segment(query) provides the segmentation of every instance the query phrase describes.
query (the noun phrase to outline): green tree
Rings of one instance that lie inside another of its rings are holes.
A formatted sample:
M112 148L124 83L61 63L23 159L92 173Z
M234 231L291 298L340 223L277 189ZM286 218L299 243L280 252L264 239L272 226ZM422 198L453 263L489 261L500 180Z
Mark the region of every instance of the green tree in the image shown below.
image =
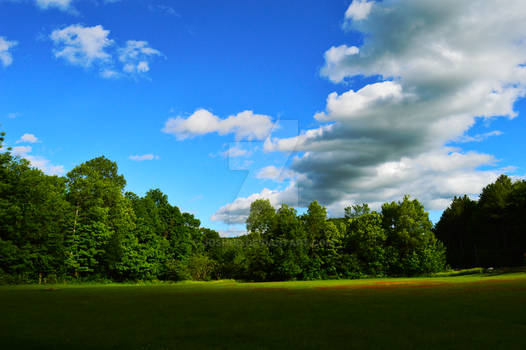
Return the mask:
M67 261L75 276L88 276L94 274L104 275L108 274L111 265L120 259L117 253L119 249L114 245L120 242L120 233L128 227L122 228L123 220L127 220L126 215L123 211L123 189L126 183L124 177L118 174L117 164L102 156L88 161L76 167L67 174L67 198L74 208L74 218L69 241L69 255Z
M273 263L272 278L277 280L300 279L304 276L304 270L309 262L308 255L308 240L301 221L298 217L295 209L283 204L278 210L275 217L270 244L270 253Z
M276 213L275 209L273 208L268 199L258 199L251 203L249 215L246 222L247 231L258 235L266 239L269 234L273 224Z
M69 209L68 204L64 199L65 184L62 178L55 176L47 176L37 169L31 167L27 160L14 157L8 152L0 154L0 274L4 273L23 280L40 282L49 275L61 275L64 255L63 244L63 232L69 221L68 213Z
M345 216L346 219L356 218L362 215L370 213L370 209L367 203L362 203L364 204L357 204L350 206L344 208Z
M387 235L387 239L386 258L390 267L391 274L416 274L424 272L430 272L423 269L415 263L415 253L419 259L425 259L424 254L434 254L433 261L443 261L436 266L437 271L445 268L444 248L441 244L437 243L432 230L432 222L428 219L428 215L423 206L417 199L411 200L406 195L402 201L397 202L385 203L382 207L382 225Z
M362 214L362 215L349 219L349 247L351 252L355 253L361 266L362 271L370 275L383 275L387 269L385 259L385 243L387 239L387 235L382 225L382 216L376 212Z
M447 246L447 260L453 267L471 267L477 265L477 249L474 237L474 217L478 203L465 195L461 197L455 196L448 208L445 209L434 229L437 238Z

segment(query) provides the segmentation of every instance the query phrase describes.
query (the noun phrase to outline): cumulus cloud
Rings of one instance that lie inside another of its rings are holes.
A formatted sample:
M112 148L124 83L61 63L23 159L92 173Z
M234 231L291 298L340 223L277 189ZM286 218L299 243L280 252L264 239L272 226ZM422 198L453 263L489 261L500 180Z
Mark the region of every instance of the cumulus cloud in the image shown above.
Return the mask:
M358 21L366 19L371 11L374 1L360 0L354 0L350 5L345 13L345 18L351 20Z
M10 52L11 48L12 48L17 45L17 41L9 41L2 36L0 36L0 61L4 67L6 67L12 64L13 60L12 53Z
M24 156L26 155L32 151L32 147L30 146L15 146L14 148L13 146L11 153L16 156Z
M36 6L43 10L53 9L57 9L75 15L79 15L78 11L74 8L73 3L78 0L33 0ZM115 3L121 0L101 0L102 3ZM97 3L99 2L94 2Z
M474 136L467 135L463 135L459 138L456 141L460 143L475 142L481 142L490 137L495 136L499 136L503 134L500 130L496 130L489 132L480 134L472 135Z
M232 158L245 156L249 156L252 152L248 150L241 147L241 146L237 144L231 146L225 151L220 153L221 156L225 158Z
M125 47L119 49L119 60L123 65L123 71L127 73L144 73L149 71L149 61L153 57L157 56L161 56L161 52L148 46L148 42L144 41L128 40Z
M24 142L31 143L35 143L39 142L38 138L33 134L28 133L24 133L20 139L16 141L16 143L20 143Z
M187 118L179 117L168 119L162 131L169 134L173 134L178 140L182 140L200 135L204 135L210 133L218 133L219 135L234 134L237 141L243 139L250 140L263 140L268 136L274 126L271 117L264 115L255 114L251 111L246 111L230 116L225 119L221 119L205 109L198 109L192 115Z
M31 166L37 168L41 170L45 173L49 175L60 175L64 174L65 170L62 165L56 165L52 164L49 160L41 156L37 156L30 154L32 151L32 146L16 146L12 148L11 153L15 156L19 157L24 158L29 161Z
M230 224L242 224L246 221L251 203L258 199L269 199L273 206L277 207L284 203L296 206L298 202L298 197L297 188L293 182L283 191L272 190L265 188L260 193L256 193L246 197L239 197L232 202L220 208L210 219L214 221L221 221Z
M72 9L71 5L73 1L74 0L36 0L36 4L39 8L43 9L56 8L64 11Z
M79 24L75 24L59 30L59 29L53 31L50 36L56 47L54 51L55 57L64 59L71 64L85 67L89 67L96 63L107 63L111 61L111 56L106 50L115 43L114 41L108 38L110 31L105 29L100 25L90 27L86 27Z
M63 175L66 171L62 165L56 165L52 164L49 160L45 158L40 156L27 155L23 157L28 160L32 166L37 168L41 170L45 173L49 175Z
M51 33L50 37L55 46L54 53L55 57L60 58L73 65L86 68L97 67L102 78L119 78L127 76L137 76L147 73L150 69L150 64L154 56L162 56L161 52L149 46L148 41L128 40L124 46L115 48L115 41L109 38L110 31L105 29L101 25L91 26L84 26L80 24L76 24L60 29L55 30ZM117 60L122 66L121 72L114 66Z
M332 93L328 96L325 110L313 116L321 125L290 138L268 138L263 148L268 152L298 152L289 169L297 175L285 191L266 191L244 198L240 198L218 210L215 219L227 218L229 209L238 222L248 214L249 202L258 198L278 198L288 191L299 193L297 204L303 207L315 199L326 205L334 216L341 212L344 206L354 203L368 202L375 208L385 201L398 200L406 193L421 199L428 209L443 209L454 195L478 193L484 185L494 180L505 168L498 168L493 156L447 146L452 142L460 140L477 141L499 133L495 132L469 138L466 134L479 118L488 120L499 117L515 118L517 114L513 109L514 102L526 93L526 26L526 2L518 0L507 1L505 6L498 0L482 0L460 1L385 0L380 2L353 1L346 14L349 28L364 34L364 43L361 47L343 45L332 47L325 54L325 64L320 73L335 83L352 80L357 76L378 77L377 82L357 87L343 93Z
M152 154L144 154L142 155L130 155L129 158L130 160L142 162L141 161L153 160L157 160L161 158L160 157L156 155Z
M293 171L284 167L280 168L276 167L272 165L271 166L267 166L263 168L256 174L256 178L261 179L265 179L272 180L278 182L282 182L288 179L293 179L296 175Z

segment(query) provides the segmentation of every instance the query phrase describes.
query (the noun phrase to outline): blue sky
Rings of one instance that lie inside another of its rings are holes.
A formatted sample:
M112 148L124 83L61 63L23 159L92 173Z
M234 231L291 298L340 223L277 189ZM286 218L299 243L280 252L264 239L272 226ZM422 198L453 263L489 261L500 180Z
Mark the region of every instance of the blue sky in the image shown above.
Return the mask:
M526 52L525 5L511 0L505 9L496 1L469 1L462 5L446 0L437 8L433 1L400 0L372 1L204 1L0 0L0 128L7 132L7 144L47 173L64 174L80 163L102 154L116 162L128 181L127 189L142 195L150 188L160 188L180 209L194 213L206 225L232 235L241 230L251 199L269 198L273 204L287 203L301 208L315 198L328 207L332 215L340 215L344 205L368 201L373 206L409 194L422 200L435 220L453 194L475 194L501 172L522 177L526 164L523 154L526 104L524 97Z

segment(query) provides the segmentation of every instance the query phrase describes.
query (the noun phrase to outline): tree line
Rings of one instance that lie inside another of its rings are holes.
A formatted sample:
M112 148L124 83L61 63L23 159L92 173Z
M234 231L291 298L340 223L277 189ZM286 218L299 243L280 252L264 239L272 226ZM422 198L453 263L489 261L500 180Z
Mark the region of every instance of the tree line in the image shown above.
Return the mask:
M63 176L50 176L30 166L29 161L13 156L8 150L0 154L0 283L35 283L63 281L108 280L112 281L237 279L259 281L302 279L349 278L429 274L447 269L446 256L452 266L470 266L493 263L490 257L507 255L506 265L519 263L519 252L524 250L524 225L520 218L524 211L524 181L513 183L504 176L485 188L478 203L466 197L455 198L434 229L420 201L406 197L397 202L385 203L379 211L371 211L366 204L346 207L344 218L328 218L326 209L314 200L301 216L294 208L284 205L276 209L266 200L257 200L252 203L246 224L247 234L239 237L223 238L215 231L201 226L200 221L191 214L182 212L158 189L152 189L142 196L125 191L126 180L118 172L117 164L102 156L80 164Z
M486 186L482 191L478 200L473 200L467 196L455 197L450 205L443 213L435 228L436 235L447 247L447 260L452 267L464 267L481 266L485 267L522 266L526 265L526 181L522 180L513 181L507 175L501 175L495 182Z

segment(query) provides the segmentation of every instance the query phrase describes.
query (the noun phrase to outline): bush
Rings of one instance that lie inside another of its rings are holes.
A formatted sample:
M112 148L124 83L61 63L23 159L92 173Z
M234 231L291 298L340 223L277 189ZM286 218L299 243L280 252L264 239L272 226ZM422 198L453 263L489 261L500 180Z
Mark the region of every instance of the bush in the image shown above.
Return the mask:
M174 281L179 281L188 280L192 278L189 270L187 264L180 260L170 259L165 264L165 269L166 279Z

